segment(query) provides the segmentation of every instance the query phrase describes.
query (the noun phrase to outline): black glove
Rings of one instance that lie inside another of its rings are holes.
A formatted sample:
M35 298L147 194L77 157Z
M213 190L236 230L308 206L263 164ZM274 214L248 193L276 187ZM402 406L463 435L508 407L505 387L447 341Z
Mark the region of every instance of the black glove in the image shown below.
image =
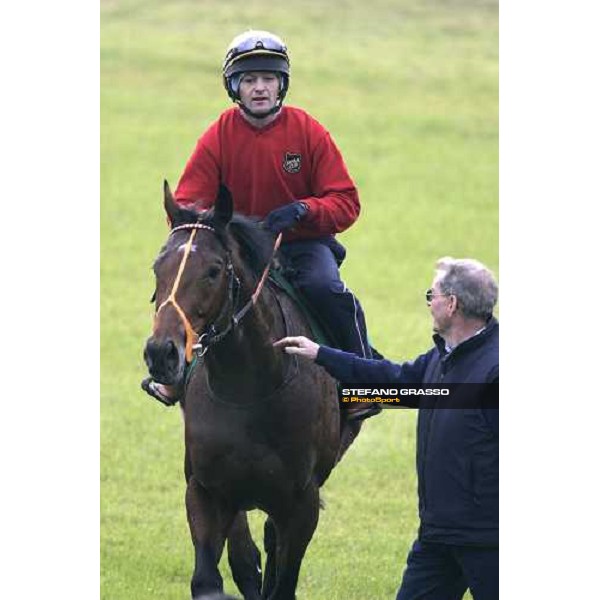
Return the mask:
M308 207L306 203L297 201L271 211L267 216L264 222L264 226L274 234L277 234L284 230L288 229L294 226L305 217L308 212Z

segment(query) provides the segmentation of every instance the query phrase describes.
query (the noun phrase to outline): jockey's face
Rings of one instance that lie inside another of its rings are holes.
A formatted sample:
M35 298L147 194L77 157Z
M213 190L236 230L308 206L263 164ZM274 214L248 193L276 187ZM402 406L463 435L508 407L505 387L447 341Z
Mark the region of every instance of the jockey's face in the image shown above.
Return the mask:
M273 72L245 72L240 81L239 92L241 101L252 113L259 114L268 113L276 104L279 92L280 84L278 75Z

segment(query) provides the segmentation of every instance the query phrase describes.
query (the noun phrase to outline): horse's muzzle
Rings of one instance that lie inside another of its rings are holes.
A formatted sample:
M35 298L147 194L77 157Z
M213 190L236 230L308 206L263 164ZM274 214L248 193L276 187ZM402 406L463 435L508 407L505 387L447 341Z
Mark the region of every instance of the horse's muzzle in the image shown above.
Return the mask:
M185 360L184 349L179 347L170 339L159 341L152 337L147 340L144 352L144 358L150 374L154 380L160 383L168 385L175 385L180 383L183 379L185 368Z

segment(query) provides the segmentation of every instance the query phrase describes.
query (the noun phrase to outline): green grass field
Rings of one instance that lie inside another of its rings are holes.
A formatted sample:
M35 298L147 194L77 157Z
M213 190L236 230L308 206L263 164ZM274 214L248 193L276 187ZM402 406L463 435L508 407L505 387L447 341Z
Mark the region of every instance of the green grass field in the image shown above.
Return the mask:
M431 282L435 260L444 255L476 257L498 271L498 2L483 0L300 0L281 4L262 0L181 1L101 0L101 382L101 583L103 600L181 599L188 597L193 557L185 516L184 499L182 424L178 409L167 410L138 390L145 373L141 350L151 328L153 279L150 266L167 233L162 206L162 182L165 177L174 186L199 134L229 103L221 84L220 69L224 49L234 35L249 27L275 30L288 42L292 62L292 83L287 103L305 108L332 132L359 188L363 209L359 221L339 238L349 249L342 275L364 304L373 344L388 357L401 360L412 357L430 347L430 321L422 294ZM365 425L359 439L324 487L325 509L304 561L297 594L299 600L364 600L394 598L417 526L414 456L415 413L387 411ZM254 511L251 524L260 547L263 516ZM224 561L225 590L237 593Z

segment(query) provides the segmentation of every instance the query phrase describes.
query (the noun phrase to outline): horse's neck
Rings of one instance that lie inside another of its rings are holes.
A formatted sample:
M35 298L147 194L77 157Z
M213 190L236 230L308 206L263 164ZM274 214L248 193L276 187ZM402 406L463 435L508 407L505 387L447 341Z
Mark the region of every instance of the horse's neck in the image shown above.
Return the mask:
M216 394L220 390L249 397L268 394L283 383L286 360L282 352L272 347L273 342L285 335L285 323L274 292L265 285L256 303L242 319L236 329L209 350L205 358L211 385Z

